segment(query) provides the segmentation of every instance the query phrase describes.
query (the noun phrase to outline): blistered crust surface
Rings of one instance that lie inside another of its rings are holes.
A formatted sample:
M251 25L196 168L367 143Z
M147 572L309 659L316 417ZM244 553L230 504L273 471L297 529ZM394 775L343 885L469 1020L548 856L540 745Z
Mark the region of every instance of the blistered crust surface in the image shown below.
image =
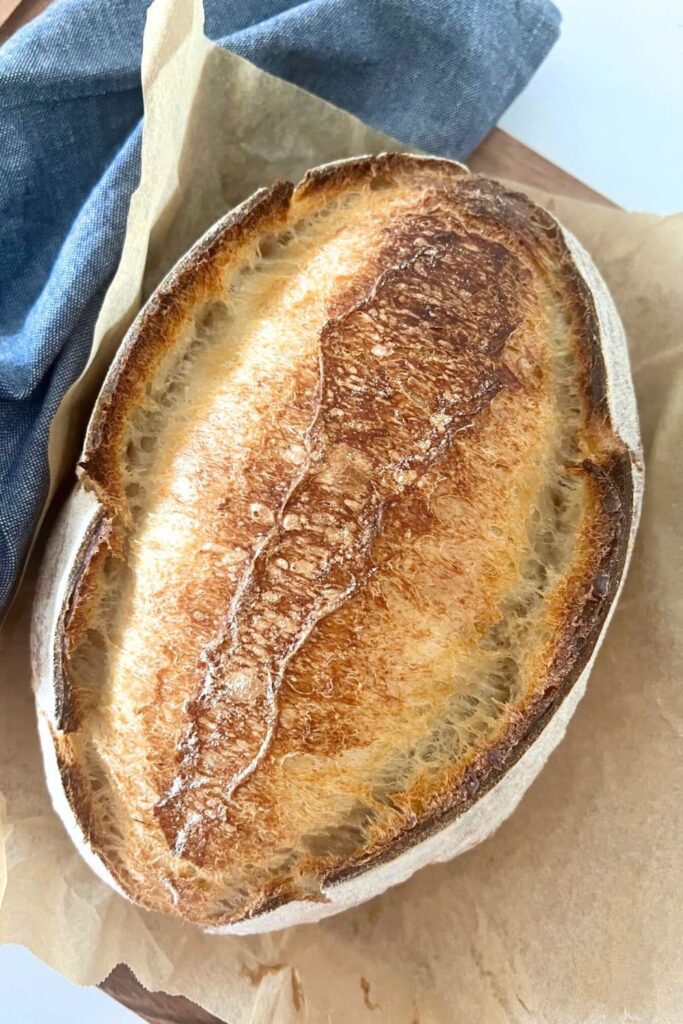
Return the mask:
M350 310L324 324L320 337L320 369L313 417L300 452L301 464L289 482L264 471L261 483L262 512L274 526L244 570L221 635L198 655L199 696L188 705L189 726L181 741L182 761L157 812L177 853L198 856L210 834L210 823L266 756L278 723L278 693L290 661L318 624L352 598L378 570L377 539L389 509L422 486L426 472L446 454L458 434L467 430L504 385L515 379L500 357L520 315L504 278L523 275L505 249L476 236L430 234L425 224L418 252L382 273L368 296ZM288 447L285 431L270 438L274 446ZM420 529L420 508L403 528ZM237 545L249 546L248 534L234 537ZM208 780L204 786L193 785L198 773ZM496 280L501 290L492 293L490 280Z
M444 162L401 157L363 161L312 175L294 193L285 185L251 203L194 253L141 317L105 389L91 428L82 486L94 489L104 507L63 610L57 657L62 731L55 739L64 786L84 832L122 888L144 904L214 925L294 900L321 900L323 884L351 876L438 830L482 796L530 744L585 666L620 579L631 519L630 455L610 427L595 309L554 222L526 200Z

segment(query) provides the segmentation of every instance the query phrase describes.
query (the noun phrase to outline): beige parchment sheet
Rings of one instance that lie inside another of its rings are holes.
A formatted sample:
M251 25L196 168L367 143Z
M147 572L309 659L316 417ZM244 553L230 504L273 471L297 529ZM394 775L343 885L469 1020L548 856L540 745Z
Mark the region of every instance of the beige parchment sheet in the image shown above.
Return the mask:
M21 943L78 984L96 984L120 961L128 963L145 986L192 998L231 1024L504 1024L679 1024L683 1019L683 614L683 455L683 218L626 213L532 192L567 224L591 252L615 295L629 338L646 454L647 481L643 521L628 582L582 703L563 743L510 820L489 841L451 863L427 868L406 884L357 909L326 921L260 937L217 937L133 907L98 880L81 860L51 808L43 781L29 677L27 637L33 573L29 572L0 639L0 784L6 803L0 848L0 941ZM202 36L199 0L154 0L148 20L142 65L146 116L141 186L132 200L122 261L98 320L90 366L61 407L50 442L54 479L71 470L85 415L102 374L139 304L189 244L228 207L278 176L295 180L311 165L347 155L400 147L349 116L213 46Z

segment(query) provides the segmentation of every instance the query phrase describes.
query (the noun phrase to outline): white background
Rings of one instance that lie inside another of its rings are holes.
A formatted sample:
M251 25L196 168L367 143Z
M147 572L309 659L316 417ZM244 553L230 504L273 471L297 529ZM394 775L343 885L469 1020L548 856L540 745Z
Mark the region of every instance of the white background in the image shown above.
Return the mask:
M501 126L522 141L624 207L664 213L683 211L683 0L556 0L564 15L561 38L534 79L502 119ZM0 1019L8 1024L139 1024L139 1019L99 991L76 989L21 948L0 948Z
M683 0L554 0L564 15L560 38L540 69L500 122L501 127L567 171L626 208L666 214L683 211Z

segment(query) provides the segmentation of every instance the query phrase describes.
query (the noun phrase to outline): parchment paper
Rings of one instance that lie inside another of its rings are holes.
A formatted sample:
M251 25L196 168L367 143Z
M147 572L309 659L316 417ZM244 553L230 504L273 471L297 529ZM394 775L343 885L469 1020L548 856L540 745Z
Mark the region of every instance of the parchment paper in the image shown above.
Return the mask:
M78 984L96 984L120 961L128 963L146 987L186 995L230 1023L331 1024L539 1024L679 1024L683 1018L683 749L682 630L683 528L680 444L683 419L683 217L660 218L600 208L529 191L558 214L593 254L615 296L628 332L643 430L648 475L643 520L629 579L584 699L561 746L512 818L485 844L449 864L431 867L371 903L326 921L258 938L215 937L133 907L104 886L80 860L50 806L42 776L29 676L27 635L32 573L28 574L1 638L0 783L8 804L2 828L7 856L7 883L0 913L0 940L20 942ZM141 300L193 239L225 209L277 175L297 179L307 167L334 157L399 147L343 113L213 47L201 36L199 7L179 0L156 0L150 11L143 61L146 119L141 185L132 202L123 259L98 321L91 368L67 400L52 435L53 469L66 471L98 378Z

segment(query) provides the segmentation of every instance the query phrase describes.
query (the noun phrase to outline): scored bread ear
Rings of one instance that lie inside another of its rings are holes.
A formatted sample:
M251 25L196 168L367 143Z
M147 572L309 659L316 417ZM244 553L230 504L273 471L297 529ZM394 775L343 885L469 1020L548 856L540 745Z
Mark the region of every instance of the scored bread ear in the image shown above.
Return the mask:
M631 453L632 510L624 563L618 587L586 665L561 700L541 716L509 759L503 775L467 807L449 819L435 820L416 842L389 850L380 860L358 865L341 877L323 883L316 899L296 899L255 910L250 916L218 926L205 925L207 932L244 934L267 931L309 921L315 921L355 905L404 880L425 864L447 860L484 840L509 816L564 734L568 722L585 690L587 679L624 582L640 512L643 478L638 421L624 332L609 292L587 253L569 232L562 230L567 249L595 307L599 331L599 345L605 367L606 393L612 428ZM73 612L69 599L78 583L79 566L87 562L86 553L101 540L108 527L107 512L94 487L79 485L65 506L47 550L36 596L32 635L32 656L40 735L50 796L74 843L98 876L127 898L132 896L110 871L105 858L83 824L88 812L74 809L78 799L69 774L71 721L62 673L68 621ZM239 220L240 212L253 210L254 200L250 200L208 232L160 286L171 290L185 265L192 262L223 229L224 225ZM356 160L316 169L306 181L321 182L337 167L356 165ZM144 309L123 344L134 338L145 315Z
M56 522L44 556L35 596L31 636L32 675L37 709L39 739L42 751L47 787L54 809L63 822L72 841L92 870L119 894L128 897L91 845L67 794L67 784L57 756L58 735L62 730L62 695L61 687L62 641L65 617L68 613L67 593L72 589L76 569L102 516L102 506L92 491L77 488L66 503Z
M52 532L43 560L35 594L31 638L32 673L38 710L53 729L61 728L59 681L63 654L61 643L65 617L68 613L68 594L73 587L77 566L85 551L89 537L101 516L102 506L93 491L77 487L62 509Z

